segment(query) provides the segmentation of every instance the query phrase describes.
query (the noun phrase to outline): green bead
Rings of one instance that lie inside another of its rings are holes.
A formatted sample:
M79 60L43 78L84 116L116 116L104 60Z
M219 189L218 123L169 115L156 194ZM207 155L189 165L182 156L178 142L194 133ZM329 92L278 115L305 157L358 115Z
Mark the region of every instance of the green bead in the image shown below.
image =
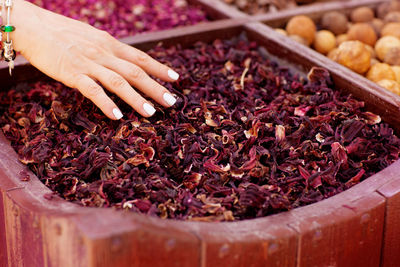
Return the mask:
M1 31L6 32L13 32L15 29L15 27L11 25L2 25L0 28Z

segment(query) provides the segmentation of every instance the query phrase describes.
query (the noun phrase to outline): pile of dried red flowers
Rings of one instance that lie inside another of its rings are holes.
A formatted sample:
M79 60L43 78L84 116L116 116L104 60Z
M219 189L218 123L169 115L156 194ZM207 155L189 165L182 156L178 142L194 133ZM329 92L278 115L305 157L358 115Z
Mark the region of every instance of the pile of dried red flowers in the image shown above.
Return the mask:
M181 73L180 82L165 85L181 98L173 109L158 109L156 115L149 119L142 118L120 100L115 99L126 115L122 121L110 121L92 104L76 91L55 83L21 84L0 96L2 129L19 155L21 161L29 166L41 181L65 199L87 206L114 207L166 218L215 221L220 220L238 220L265 216L316 202L341 192L388 166L399 157L400 139L393 135L393 130L376 115L364 110L364 103L334 91L327 70L315 68L305 80L261 56L262 52L256 44L241 38L224 41L217 40L212 44L197 43L190 49L156 47L149 53Z
M84 0L27 0L37 5L57 13L86 22L102 30L107 31L114 36L119 38L129 36L141 32L154 31L195 24L206 20L206 13L198 7L190 6L186 0Z

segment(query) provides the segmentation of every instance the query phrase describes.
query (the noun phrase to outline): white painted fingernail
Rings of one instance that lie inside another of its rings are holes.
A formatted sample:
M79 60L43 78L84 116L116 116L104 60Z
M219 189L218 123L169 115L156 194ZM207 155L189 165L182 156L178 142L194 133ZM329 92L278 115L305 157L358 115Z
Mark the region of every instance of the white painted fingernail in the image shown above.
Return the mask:
M179 74L171 69L168 70L168 75L171 79L175 80L175 81L179 79Z
M168 93L164 93L163 98L168 105L171 106L175 104L177 100L176 99L175 97Z
M156 112L155 108L151 105L147 103L144 103L143 106L144 109L147 114L151 116Z
M112 111L114 115L117 120L121 119L123 116L122 112L117 108L114 108Z

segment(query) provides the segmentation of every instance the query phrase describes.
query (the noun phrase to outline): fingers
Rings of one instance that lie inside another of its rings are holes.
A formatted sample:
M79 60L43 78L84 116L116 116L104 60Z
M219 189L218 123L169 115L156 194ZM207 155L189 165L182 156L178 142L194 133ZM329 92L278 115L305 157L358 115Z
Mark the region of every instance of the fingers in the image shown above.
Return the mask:
M145 53L135 48L125 44L117 46L119 47L114 51L115 55L121 59L126 60L138 66L148 73L165 81L169 81L170 82L175 81L179 79L179 74L170 68L165 65L160 63Z
M110 69L119 74L127 80L130 84L134 86L147 95L165 107L170 107L176 103L176 99L167 89L151 78L139 67L135 65L121 59L112 57L108 59L103 62L104 66Z
M140 114L145 117L149 117L153 115L156 111L152 104L150 103L134 90L131 86L122 76L111 70L99 65L98 65L93 69L91 71L90 76L94 79L98 80L101 84L109 90L117 95L128 104L133 108ZM135 77L139 80L143 79L145 73L141 70L144 74L140 72L135 73Z
M149 56L145 53L127 45L118 42L119 45L110 46L99 52L91 56L85 56L91 63L82 74L76 86L83 94L94 102L109 117L113 119L121 119L122 113L105 93L101 86L95 82L99 82L103 87L119 96L124 101L137 111L141 115L145 117L150 117L157 111L152 104L138 93L131 85L137 88L166 108L176 104L176 99L167 89L151 78L148 74L158 77L163 80L168 81L175 81L179 79L179 74L168 67L160 63Z
M83 95L91 100L95 105L99 107L106 116L114 120L118 120L122 118L123 114L113 101L108 97L100 85L99 85L92 79L87 76L82 74L83 75L79 75L75 82L75 86Z

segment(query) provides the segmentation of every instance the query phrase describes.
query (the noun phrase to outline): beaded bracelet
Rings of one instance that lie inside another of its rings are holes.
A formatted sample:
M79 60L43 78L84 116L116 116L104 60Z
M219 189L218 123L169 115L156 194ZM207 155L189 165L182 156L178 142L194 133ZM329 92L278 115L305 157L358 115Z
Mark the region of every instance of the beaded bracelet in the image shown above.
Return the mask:
M1 50L0 57L0 61L2 58L2 32L0 29L0 52ZM3 23L2 15L3 17L2 10L2 4L1 2L0 13L0 25L4 25L3 24L2 21Z
M1 8L6 10L6 24L1 26L0 30L6 34L6 39L3 43L3 47L1 55L4 59L8 62L10 75L12 74L12 70L14 67L14 60L16 56L16 52L13 48L12 40L10 38L10 33L14 31L15 27L10 24L10 16L12 5L13 4L12 0L4 0L2 3Z

